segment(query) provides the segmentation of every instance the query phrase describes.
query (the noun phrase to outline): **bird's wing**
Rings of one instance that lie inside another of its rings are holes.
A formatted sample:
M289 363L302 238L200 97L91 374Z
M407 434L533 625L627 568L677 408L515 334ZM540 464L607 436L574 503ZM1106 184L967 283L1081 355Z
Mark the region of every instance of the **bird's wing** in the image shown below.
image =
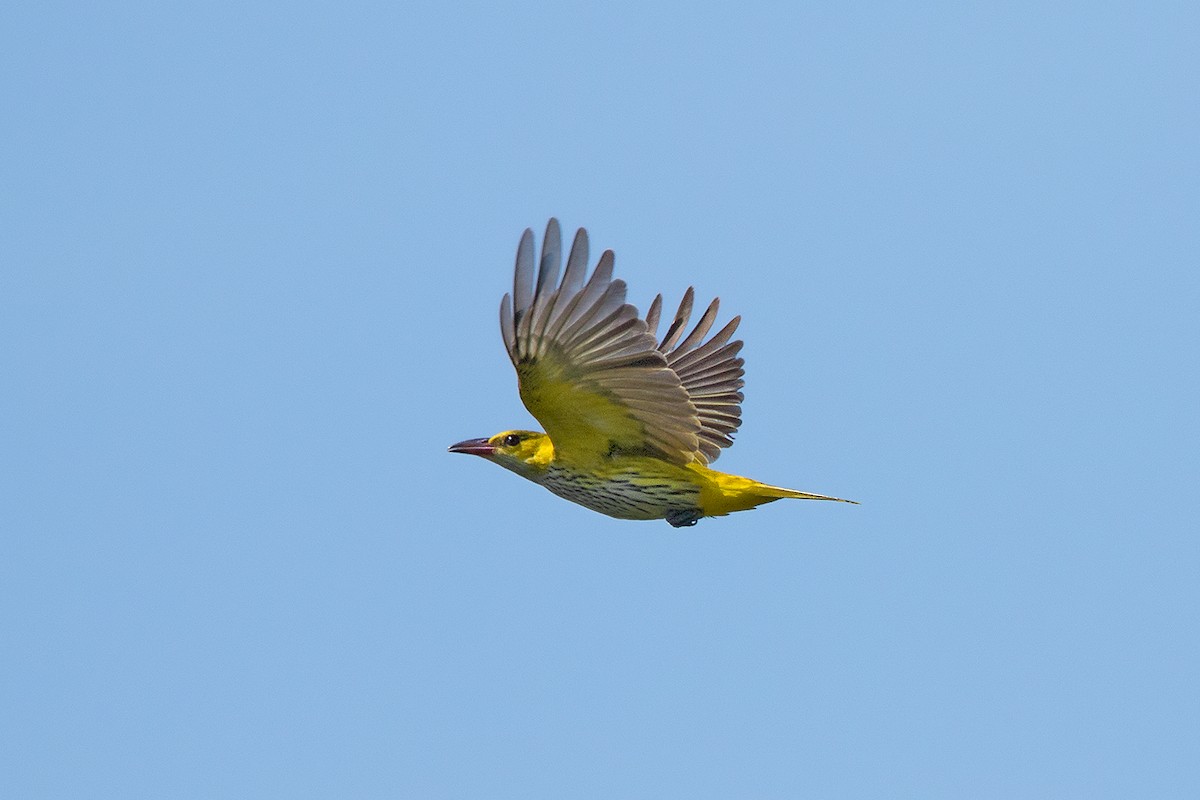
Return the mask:
M602 457L615 451L652 452L683 465L703 456L702 422L683 384L635 308L625 302L625 282L612 279L613 253L605 251L591 276L587 279L588 241L585 229L578 230L560 283L561 236L557 220L551 219L547 227L535 284L533 231L524 231L517 253L513 294L504 296L499 313L504 344L517 371L522 402L544 427L559 455L582 460Z
M703 341L715 320L719 304L719 298L713 300L691 333L683 337L684 330L691 315L695 291L689 286L670 326L658 346L658 350L663 353L670 368L676 373L696 410L700 425L698 458L706 464L718 459L721 449L732 445L732 436L740 425L744 363L738 354L744 344L741 340L729 341L740 322L740 317L735 317L707 341ZM660 294L654 300L646 316L647 325L651 335L656 335L662 307L662 298Z

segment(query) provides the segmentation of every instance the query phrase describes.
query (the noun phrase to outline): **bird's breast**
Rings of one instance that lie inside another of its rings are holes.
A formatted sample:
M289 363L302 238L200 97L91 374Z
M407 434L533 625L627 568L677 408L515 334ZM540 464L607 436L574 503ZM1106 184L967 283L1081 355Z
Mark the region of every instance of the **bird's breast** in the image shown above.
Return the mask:
M660 519L674 511L698 508L699 487L681 477L672 475L666 470L648 469L633 464L612 466L606 469L586 469L560 464L553 464L547 468L540 481L548 489L559 496L593 510L616 518L642 520Z

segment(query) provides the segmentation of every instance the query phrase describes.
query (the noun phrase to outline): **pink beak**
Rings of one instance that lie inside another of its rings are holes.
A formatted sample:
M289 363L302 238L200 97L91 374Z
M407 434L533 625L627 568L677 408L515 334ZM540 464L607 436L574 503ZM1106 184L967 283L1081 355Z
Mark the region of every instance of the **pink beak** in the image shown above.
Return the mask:
M495 449L486 438L464 440L449 447L448 451L452 453L462 453L480 456L489 456L495 453Z

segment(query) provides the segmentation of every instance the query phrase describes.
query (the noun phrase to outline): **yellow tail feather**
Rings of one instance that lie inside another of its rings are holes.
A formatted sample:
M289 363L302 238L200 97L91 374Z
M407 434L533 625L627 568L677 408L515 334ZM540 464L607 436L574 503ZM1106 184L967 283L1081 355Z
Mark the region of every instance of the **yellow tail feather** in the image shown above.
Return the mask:
M757 489L759 493L773 499L791 498L815 500L823 500L858 504L856 501L830 496L823 495L767 485L763 484L758 484Z
M858 504L854 501L768 485L743 477L718 472L702 467L691 466L705 478L700 498L702 509L706 515L717 516L748 509L780 499L788 498L831 501Z

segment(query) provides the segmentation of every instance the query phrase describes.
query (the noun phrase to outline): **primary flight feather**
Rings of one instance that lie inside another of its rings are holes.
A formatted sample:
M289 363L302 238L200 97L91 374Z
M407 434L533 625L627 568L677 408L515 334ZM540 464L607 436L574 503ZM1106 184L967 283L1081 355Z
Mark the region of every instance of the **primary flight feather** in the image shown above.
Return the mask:
M626 283L612 277L614 254L606 250L588 277L588 235L583 228L577 232L560 281L561 235L557 219L548 221L540 259L535 259L533 231L526 229L517 250L513 291L501 300L500 327L506 349L517 373L521 400L546 432L516 430L454 444L449 451L479 455L590 509L621 519L664 519L676 528L784 498L850 501L777 487L709 469L740 425L744 362L738 355L743 342L731 340L741 318L736 317L706 340L718 312L719 299L714 299L690 332L684 335L693 310L694 290L689 288L662 339L656 339L662 310L662 295L655 297L644 319L626 300Z

